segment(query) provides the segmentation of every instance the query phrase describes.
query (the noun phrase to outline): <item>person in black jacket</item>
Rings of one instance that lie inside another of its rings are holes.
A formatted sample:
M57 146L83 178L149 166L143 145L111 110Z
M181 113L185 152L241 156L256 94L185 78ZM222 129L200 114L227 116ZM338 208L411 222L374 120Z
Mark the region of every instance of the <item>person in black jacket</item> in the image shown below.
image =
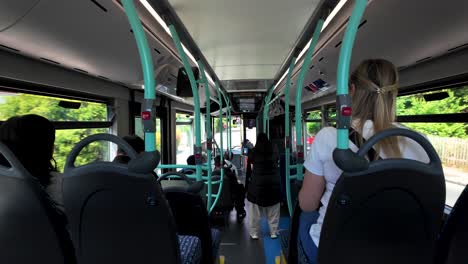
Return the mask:
M257 138L255 148L249 152L248 159L248 166L251 166L251 175L247 175L249 178L247 190L247 198L251 203L250 211L249 215L250 219L250 235L252 239L258 239L260 228L261 210L266 211L266 215L270 229L270 235L272 239L277 238L277 234L280 214L280 176L278 172L277 160L274 153L272 144L265 133L260 133Z
M53 175L56 170L55 160L53 158L55 138L55 127L49 120L41 116L33 114L12 117L5 121L0 127L0 141L8 147L28 172L36 179L39 186L39 195L45 210L52 224L53 230L56 234L64 257L63 263L70 264L76 264L75 249L67 229L68 222L65 213L62 211L61 206L54 198L61 196L53 192L48 192L49 188L54 184L53 178L62 176L58 174ZM9 166L8 162L0 153L0 165ZM31 225L35 221L31 218Z

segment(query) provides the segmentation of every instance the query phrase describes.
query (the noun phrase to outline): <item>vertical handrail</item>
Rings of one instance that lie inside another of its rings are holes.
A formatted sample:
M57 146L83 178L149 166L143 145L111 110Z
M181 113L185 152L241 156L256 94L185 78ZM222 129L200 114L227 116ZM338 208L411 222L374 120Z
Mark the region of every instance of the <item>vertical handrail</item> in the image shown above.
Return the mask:
M291 217L293 213L293 208L291 196L290 175L290 149L291 145L290 140L290 111L289 107L290 103L290 94L291 78L295 63L297 57L293 57L290 64L289 69L287 76L286 84L284 93L285 95L285 138L286 142L285 155L285 169L286 191L288 210Z
M155 137L156 128L155 121L156 113L153 113L153 103L156 98L155 85L154 68L152 60L151 52L149 48L145 33L142 26L133 2L133 0L123 0L122 3L129 22L133 31L139 53L144 79L144 97L145 101L143 107L142 117L145 135L145 151L151 152L156 150L156 135Z
M352 51L359 25L366 8L368 0L356 0L353 11L348 23L343 39L339 57L337 73L337 88L336 92L337 116L337 149L347 150L349 146L348 136L349 138L349 129L351 121L351 100L348 94L348 89L349 73Z
M210 209L212 202L212 170L211 166L212 156L212 142L211 119L211 111L210 107L211 103L209 87L208 82L202 61L198 61L198 65L200 72L201 82L205 88L206 108L205 120L206 124L205 126L207 135L207 139L206 143L207 149L207 189L208 193L207 204L207 208ZM219 191L218 194L219 196Z
M269 139L269 120L268 116L269 110L269 104L271 100L271 97L273 93L274 87L271 87L269 90L265 99L263 113L263 132L267 134L267 135Z
M178 52L182 60L185 70L190 82L192 90L193 96L194 106L195 140L194 154L196 159L196 178L198 182L202 180L201 142L200 114L200 109L199 96L197 84L192 68L184 51L177 32L173 25L169 25L169 29L171 33L173 39Z
M222 167L224 163L223 136L223 124L222 120L223 116L222 105L222 100L223 100L218 82L215 82L215 87L217 91L219 109L218 130L220 134L220 150L221 148L220 155L221 161ZM209 209L209 214L213 210L217 203L222 192L224 176L224 169L222 169L221 172L221 177L218 189L218 194L215 199L213 203Z
M304 150L304 141L302 133L302 93L305 76L308 70L311 63L312 56L319 39L322 28L324 24L324 20L320 19L317 23L310 45L306 53L299 75L296 86L295 97L295 119L296 141L297 163L297 179L302 181L303 177L303 172Z
M231 109L230 111L231 105L229 99L228 101L228 96L224 93L222 93L223 97L227 104L227 123L228 121L227 130L227 150L230 151L231 149L231 143L232 145L231 138L231 133L229 124L231 121Z

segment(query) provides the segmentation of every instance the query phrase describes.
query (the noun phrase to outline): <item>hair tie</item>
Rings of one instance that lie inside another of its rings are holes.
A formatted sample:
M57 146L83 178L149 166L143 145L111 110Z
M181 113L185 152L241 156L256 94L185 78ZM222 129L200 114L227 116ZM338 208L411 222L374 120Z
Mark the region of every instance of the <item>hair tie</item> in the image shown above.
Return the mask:
M396 84L392 84L394 85L389 85L382 87L377 87L376 90L377 94L382 94L395 91L396 90L398 90L398 85Z

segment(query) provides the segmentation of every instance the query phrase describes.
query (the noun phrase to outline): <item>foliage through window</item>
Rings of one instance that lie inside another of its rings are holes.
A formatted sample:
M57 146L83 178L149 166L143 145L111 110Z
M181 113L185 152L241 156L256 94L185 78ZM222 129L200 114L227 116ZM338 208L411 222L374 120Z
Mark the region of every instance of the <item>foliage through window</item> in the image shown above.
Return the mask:
M0 120L4 121L11 117L19 115L32 114L40 115L52 121L107 121L107 108L106 104L82 101L70 100L64 100L59 98L19 93L0 92ZM63 170L66 158L74 145L87 136L98 133L109 133L107 128L90 128L86 129L77 129L57 130L56 135L54 153L54 158L56 161L58 171L62 172ZM87 147L82 151L77 159L76 165L81 165L98 159L105 160L109 159L109 143L96 142ZM60 101L72 102L80 104L78 109L64 108L59 105Z
M464 122L456 123L437 123L433 122L423 123L412 123L408 122L402 124L410 128L426 135L438 153L443 164L447 191L446 203L452 207L458 197L468 183L468 123ZM452 113L464 113L468 112L468 86L463 87L458 87L436 91L398 97L396 107L398 116L407 115L451 114Z

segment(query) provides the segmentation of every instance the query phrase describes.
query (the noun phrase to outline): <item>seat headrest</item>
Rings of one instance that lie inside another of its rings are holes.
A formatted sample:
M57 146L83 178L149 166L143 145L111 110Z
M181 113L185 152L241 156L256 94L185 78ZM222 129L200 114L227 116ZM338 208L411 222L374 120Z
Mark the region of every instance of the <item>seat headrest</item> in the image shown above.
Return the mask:
M130 172L140 173L144 173L144 174L153 172L159 164L160 160L160 155L158 151L155 151L151 152L144 152L138 155L136 159L132 159L128 164L128 168Z

